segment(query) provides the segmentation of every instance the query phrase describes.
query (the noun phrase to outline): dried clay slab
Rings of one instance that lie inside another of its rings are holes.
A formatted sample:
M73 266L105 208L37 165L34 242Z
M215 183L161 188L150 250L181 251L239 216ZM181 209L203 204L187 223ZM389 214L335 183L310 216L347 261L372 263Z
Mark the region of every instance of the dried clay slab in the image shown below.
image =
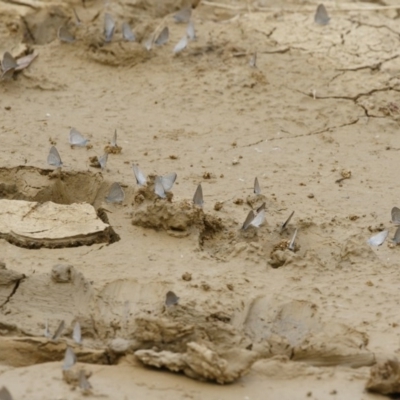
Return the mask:
M30 248L36 248L45 247L50 248L73 247L98 243L108 243L112 241L112 228L98 217L95 210L89 203L75 203L68 205L57 204L52 202L38 203L25 201L1 199L0 204L0 237L15 245Z

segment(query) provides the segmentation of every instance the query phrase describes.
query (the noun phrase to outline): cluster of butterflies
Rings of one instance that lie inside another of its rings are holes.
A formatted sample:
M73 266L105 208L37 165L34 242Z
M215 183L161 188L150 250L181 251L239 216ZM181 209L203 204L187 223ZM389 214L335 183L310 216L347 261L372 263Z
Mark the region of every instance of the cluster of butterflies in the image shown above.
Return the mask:
M253 226L257 228L263 224L265 220L265 209L266 205L265 201L262 205L255 210L250 210L243 224L241 229L246 230L249 226ZM254 188L253 190L254 194L259 195L261 194L261 190L258 179L256 176L254 183ZM295 241L297 234L297 227L288 246L289 249L293 251L295 250ZM280 231L281 234L287 227L294 214L294 210L282 225Z
M89 140L83 137L81 133L74 128L71 128L69 136L69 142L72 147L84 147L88 145ZM59 153L54 144L50 149L47 159L48 164L57 168L62 168L63 164ZM108 158L108 153L107 152L102 156L97 158L97 162L103 170L106 166ZM117 133L116 129L113 138L109 147L117 149L118 148L117 141Z
M71 369L76 362L77 358L72 348L67 345L62 368L64 372ZM46 321L44 336L54 341L59 339L65 327L64 321L61 322L53 335L50 334L48 327L48 322ZM92 387L86 377L84 370L79 371L79 387L85 391L89 391ZM73 329L72 338L76 344L81 345L82 343L81 327L79 323L80 322L76 322Z
M176 13L173 17L177 23L187 23L186 33L184 35L174 47L173 52L176 54L180 52L186 48L189 40L196 40L196 35L194 25L191 19L192 7L185 7ZM169 29L167 25L156 35L154 32L144 43L144 47L149 51L152 49L153 45L160 46L165 45L169 39ZM113 18L109 13L105 13L104 18L104 42L109 44L112 40L116 29L116 24ZM58 37L60 41L67 43L73 43L76 39L65 26L60 26L58 30ZM136 41L136 36L127 22L123 22L121 30L123 40L132 42ZM74 10L76 25L79 26L81 22L75 10Z
M397 207L393 207L391 211L391 218L392 222L397 228L395 232L394 236L392 239L392 245L396 245L400 244L400 209ZM382 245L385 241L389 233L389 230L384 230L369 238L367 242L372 246L378 246Z
M167 194L172 188L177 178L177 174L173 172L162 176L156 176L154 180L154 191L157 196L162 199L167 198ZM255 210L250 210L242 226L241 230L246 230L251 226L258 228L265 222L265 202ZM114 182L111 186L107 196L105 198L106 202L111 203L120 203L124 201L125 197L124 190L118 182ZM73 127L70 131L69 141L71 146L83 147L87 145L89 140L83 137L84 136ZM54 144L50 149L47 160L48 164L57 168L61 168L63 163L59 154ZM147 178L137 164L132 165L134 175L138 186L147 186ZM204 204L202 185L200 183L196 189L192 200L194 205L202 208ZM96 159L103 170L106 166L108 156L108 152ZM254 183L253 193L257 195L261 195L261 190L258 179L256 176ZM281 227L281 233L285 230L295 212L293 211ZM110 146L117 148L117 132L115 132ZM294 250L294 243L297 233L297 228L290 243L289 249Z
M2 57L1 63L1 67L2 71L1 78L3 80L7 80L11 79L14 75L14 73L22 70L28 67L31 63L36 57L38 53L32 53L28 55L15 59L7 50Z

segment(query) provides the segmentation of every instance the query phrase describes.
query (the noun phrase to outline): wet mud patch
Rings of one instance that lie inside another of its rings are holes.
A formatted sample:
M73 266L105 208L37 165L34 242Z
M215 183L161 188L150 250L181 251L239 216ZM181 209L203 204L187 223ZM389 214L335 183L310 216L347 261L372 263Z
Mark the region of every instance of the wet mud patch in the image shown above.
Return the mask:
M256 346L267 341L277 354L285 355L294 361L302 361L317 366L347 365L353 367L368 366L375 363L375 355L367 349L368 337L366 333L361 332L341 323L324 320L317 305L307 301L296 300L280 304L274 300L266 297L260 297L251 303L243 320L244 330L253 340Z
M103 200L100 196L102 189L105 192L107 186L104 182L101 173L93 173L89 171L84 172L76 171L72 172L58 171L47 169L42 169L31 167L23 167L19 166L14 168L0 168L0 199L33 201L40 202L51 201L58 204L68 204L84 202L94 205Z
M25 28L25 32L24 36L26 43L41 45L44 45L51 42L57 38L57 34L59 27L65 25L69 19L68 12L66 8L58 6L52 6L40 9L29 14L22 18L23 24Z

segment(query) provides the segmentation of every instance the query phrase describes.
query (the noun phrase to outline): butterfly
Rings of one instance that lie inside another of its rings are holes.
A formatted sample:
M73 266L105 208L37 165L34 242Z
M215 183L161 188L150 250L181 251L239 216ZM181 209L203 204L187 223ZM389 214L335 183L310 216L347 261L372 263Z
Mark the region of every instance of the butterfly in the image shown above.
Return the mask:
M368 244L370 244L372 246L379 246L383 244L386 239L388 235L388 230L383 230L385 231L382 231L368 239ZM395 236L396 238L396 235Z
M11 79L18 65L17 61L12 56L9 52L5 52L3 56L3 58L1 62L2 71L3 71L1 78L4 79Z
M177 297L175 293L171 291L168 291L166 295L165 305L168 306L177 305L179 301L179 297Z
M296 227L296 229L288 246L288 249L292 251L296 250L295 249L295 241L297 234L298 229Z
M286 221L282 224L280 232L281 233L285 230L290 221L294 214L294 210L289 216Z
M185 7L178 11L173 17L176 23L187 23L190 19L192 13L192 9L189 5L189 7Z
M394 236L393 241L396 245L400 243L400 227L398 227L396 231Z
M191 40L195 40L196 39L196 35L193 21L191 20L190 20L187 26L186 33L187 37Z
M115 129L114 135L112 140L111 142L111 146L114 147L118 147L117 142L117 130Z
M250 210L243 224L242 229L243 230L245 230L251 225L257 228L262 225L262 224L265 220L265 203L263 203L256 211Z
M105 153L103 156L99 157L97 157L98 162L100 165L101 169L104 169L106 166L108 158L108 153Z
M176 54L182 51L187 47L188 41L187 37L185 34L175 46L173 50L173 53Z
M58 327L56 331L52 337L52 340L58 340L58 339L61 335L64 329L65 325L64 321L61 321L61 322Z
M72 337L74 341L78 344L81 344L82 342L81 330L81 326L80 326L79 322L76 322L74 327Z
M330 18L324 5L323 4L319 4L316 11L314 18L314 22L320 25L326 25L329 23L330 19Z
M48 320L46 320L45 328L44 331L44 335L46 338L50 338L51 336L48 326Z
M256 67L257 59L257 54L258 53L254 52L250 59L249 63L250 67L256 68L254 67Z
M78 132L75 128L72 128L70 131L70 136L69 141L72 146L73 146L85 147L89 140L84 138L81 134L82 133Z
M397 207L393 207L391 211L391 217L393 224L398 225L400 225L400 209Z
M52 146L50 149L49 155L48 156L47 161L49 165L57 167L61 167L63 164L61 160L60 156L55 146Z
M169 31L168 27L165 27L160 33L154 42L155 44L159 46L163 45L167 43L169 38Z
M200 206L198 207L203 207L204 202L203 199L203 193L201 184L199 184L196 190L193 198L193 202L194 204Z
M75 37L68 31L66 27L62 26L60 26L58 30L58 39L62 42L68 43L72 43L75 42Z
M135 35L131 29L130 25L128 23L124 22L122 25L122 33L124 40L129 41L135 41L136 39Z
M91 388L92 390L92 386L86 377L85 371L82 368L79 372L79 387L85 392L90 391Z
M75 9L76 8L73 8L73 12L75 17L76 25L79 26L81 25L81 21Z
M105 13L104 22L104 32L105 42L111 42L114 33L115 27L115 23L111 15L107 13Z
M137 164L134 164L132 165L133 169L137 184L140 186L142 186L146 185L147 182L146 177L140 169Z
M171 173L164 176L157 176L155 179L155 192L158 196L162 198L166 198L166 194L165 192L169 191L172 187L177 177L177 173Z
M0 400L13 400L13 398L11 394L8 389L4 386L0 389Z
M69 370L76 362L76 356L72 348L68 347L66 349L62 370Z
M254 183L254 192L256 195L260 195L261 194L261 190L258 180L258 179L256 176Z
M112 203L119 203L123 201L125 196L125 194L120 184L115 182L111 186L108 196L105 198L107 202Z

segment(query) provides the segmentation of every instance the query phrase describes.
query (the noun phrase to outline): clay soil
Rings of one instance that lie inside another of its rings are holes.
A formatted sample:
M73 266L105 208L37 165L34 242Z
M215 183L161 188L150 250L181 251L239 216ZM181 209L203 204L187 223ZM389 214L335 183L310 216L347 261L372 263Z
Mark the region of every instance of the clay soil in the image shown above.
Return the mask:
M101 211L118 236L114 242L60 248L26 248L1 238L0 256L8 270L0 270L0 386L5 385L15 399L82 399L85 393L62 376L62 359L67 345L72 346L93 387L87 398L120 399L377 399L382 397L364 390L374 363L399 355L400 248L390 244L396 228L391 222L391 208L399 205L400 37L400 10L395 1L367 2L326 1L331 20L325 27L313 22L317 1L202 1L192 12L197 38L179 55L173 55L173 47L185 33L186 25L174 23L173 15L185 4L181 1L62 1L0 1L0 49L17 57L34 51L39 55L29 67L0 83L0 196L8 200L51 201L66 204L85 201ZM151 189L139 188L131 168L135 162L147 176L177 172L171 199L157 200ZM101 155L117 129L120 154L110 154L104 171L91 167L89 158ZM262 227L239 230L249 211L266 202L266 221ZM142 45L151 34L168 25L169 43L147 50ZM51 144L55 144L64 163L60 176L54 177L46 160ZM126 194L122 205L103 201L112 182L120 182ZM118 24L111 44L103 44L104 12L110 13ZM68 139L73 126L91 141L88 148L71 148ZM72 265L68 282L58 282L51 270L57 264ZM389 229L388 240L380 247L371 247L366 240L383 229ZM46 320L52 333L63 320L66 327L60 339L52 341L43 336ZM63 44L56 38L59 25L66 25L78 40ZM131 24L138 42L123 42L120 25L125 21ZM191 200L199 182L204 190L204 210L192 206ZM71 333L76 320L82 325L83 345L73 344ZM173 291L180 299L176 306L164 307L166 292ZM287 250L287 243L298 228L295 251ZM255 176L259 179L261 194L252 193ZM279 229L293 210L294 215L284 232ZM256 68L248 65L253 53L257 53ZM82 22L76 26L73 8Z

